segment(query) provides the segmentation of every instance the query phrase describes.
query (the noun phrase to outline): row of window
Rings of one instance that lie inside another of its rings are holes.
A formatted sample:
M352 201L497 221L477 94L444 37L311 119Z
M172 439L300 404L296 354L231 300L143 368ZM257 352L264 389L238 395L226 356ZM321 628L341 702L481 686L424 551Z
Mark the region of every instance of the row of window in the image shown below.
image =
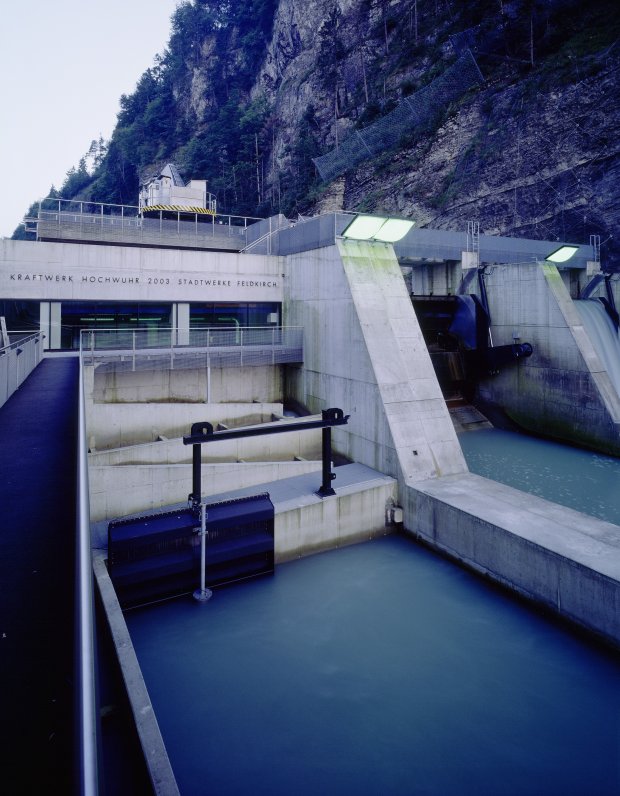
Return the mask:
M104 302L61 302L61 349L79 349L80 329L165 328L172 326L172 304ZM259 303L198 303L190 305L190 328L231 326L246 327L273 325L274 320L281 321L281 304L274 302ZM8 316L7 325L12 329L39 328L39 302L4 302Z

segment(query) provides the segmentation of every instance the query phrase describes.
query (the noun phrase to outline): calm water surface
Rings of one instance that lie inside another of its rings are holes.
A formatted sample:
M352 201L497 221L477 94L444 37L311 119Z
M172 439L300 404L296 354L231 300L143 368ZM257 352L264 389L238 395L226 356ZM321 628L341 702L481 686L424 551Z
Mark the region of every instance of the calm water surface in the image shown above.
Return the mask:
M186 598L127 613L128 624L182 794L192 794L393 794L521 796L617 795L620 791L620 660L547 620L463 570L401 537L394 536L281 565L274 576L216 591L209 604L201 606Z
M459 440L471 471L610 522L620 525L620 459L597 454L521 434L494 429L461 434Z

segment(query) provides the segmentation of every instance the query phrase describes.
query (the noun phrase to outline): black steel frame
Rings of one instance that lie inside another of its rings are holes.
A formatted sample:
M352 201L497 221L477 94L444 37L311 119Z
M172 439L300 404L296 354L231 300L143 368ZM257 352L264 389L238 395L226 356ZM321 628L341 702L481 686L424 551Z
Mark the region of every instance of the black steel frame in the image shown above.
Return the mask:
M192 453L193 477L192 492L187 498L194 508L200 505L201 497L201 444L231 439L321 428L322 432L322 483L317 493L321 498L336 494L331 484L336 477L331 468L331 427L347 424L350 415L344 415L343 410L338 408L331 408L322 411L322 418L295 422L291 422L242 427L228 430L214 431L211 423L205 421L192 424L190 434L183 437L183 444L193 446Z

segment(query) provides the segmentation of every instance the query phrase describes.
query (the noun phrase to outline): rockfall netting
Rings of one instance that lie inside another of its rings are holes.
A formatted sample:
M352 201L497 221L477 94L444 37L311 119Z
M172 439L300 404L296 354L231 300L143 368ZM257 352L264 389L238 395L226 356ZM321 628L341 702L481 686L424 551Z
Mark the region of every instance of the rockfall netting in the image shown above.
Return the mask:
M472 53L468 50L460 56L456 62L426 86L404 99L389 113L376 122L360 130L356 130L335 149L313 160L323 181L328 182L367 159L371 158L397 145L404 135L428 123L440 112L474 86L484 81Z

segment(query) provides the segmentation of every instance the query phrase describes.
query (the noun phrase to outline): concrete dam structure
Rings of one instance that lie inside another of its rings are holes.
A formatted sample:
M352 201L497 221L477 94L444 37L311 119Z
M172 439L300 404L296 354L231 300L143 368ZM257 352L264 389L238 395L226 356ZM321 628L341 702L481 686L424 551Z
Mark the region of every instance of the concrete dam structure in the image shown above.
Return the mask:
M48 357L80 348L84 395L83 423L90 487L82 496L97 582L127 680L140 676L106 566L108 522L168 510L186 500L192 476L192 458L181 442L193 424L206 423L223 430L286 421L290 406L316 417L338 406L349 421L332 429L335 468L334 495L316 494L321 478L321 432L282 434L288 441L227 440L219 452L203 450L200 489L205 500L237 500L269 491L274 508L274 563L399 530L615 646L620 646L620 528L468 472L448 402L495 407L526 430L617 456L620 452L620 399L612 368L575 302L600 270L588 246L578 247L570 266L546 262L544 255L559 244L414 229L397 243L343 237L352 216L338 213L289 224L280 217L235 229L236 252L212 242L197 249L183 229L161 246L140 243L135 224L127 241L121 227L88 228L88 242L74 240L81 220L70 215L71 239L62 230L62 218L44 220L45 241L0 241L0 299L16 313L11 330L23 339L19 323L34 323L37 340L44 334ZM147 696L141 689L132 704L143 744L160 743ZM152 781L170 782L164 751L152 761ZM12 342L0 362L15 383L17 352Z

